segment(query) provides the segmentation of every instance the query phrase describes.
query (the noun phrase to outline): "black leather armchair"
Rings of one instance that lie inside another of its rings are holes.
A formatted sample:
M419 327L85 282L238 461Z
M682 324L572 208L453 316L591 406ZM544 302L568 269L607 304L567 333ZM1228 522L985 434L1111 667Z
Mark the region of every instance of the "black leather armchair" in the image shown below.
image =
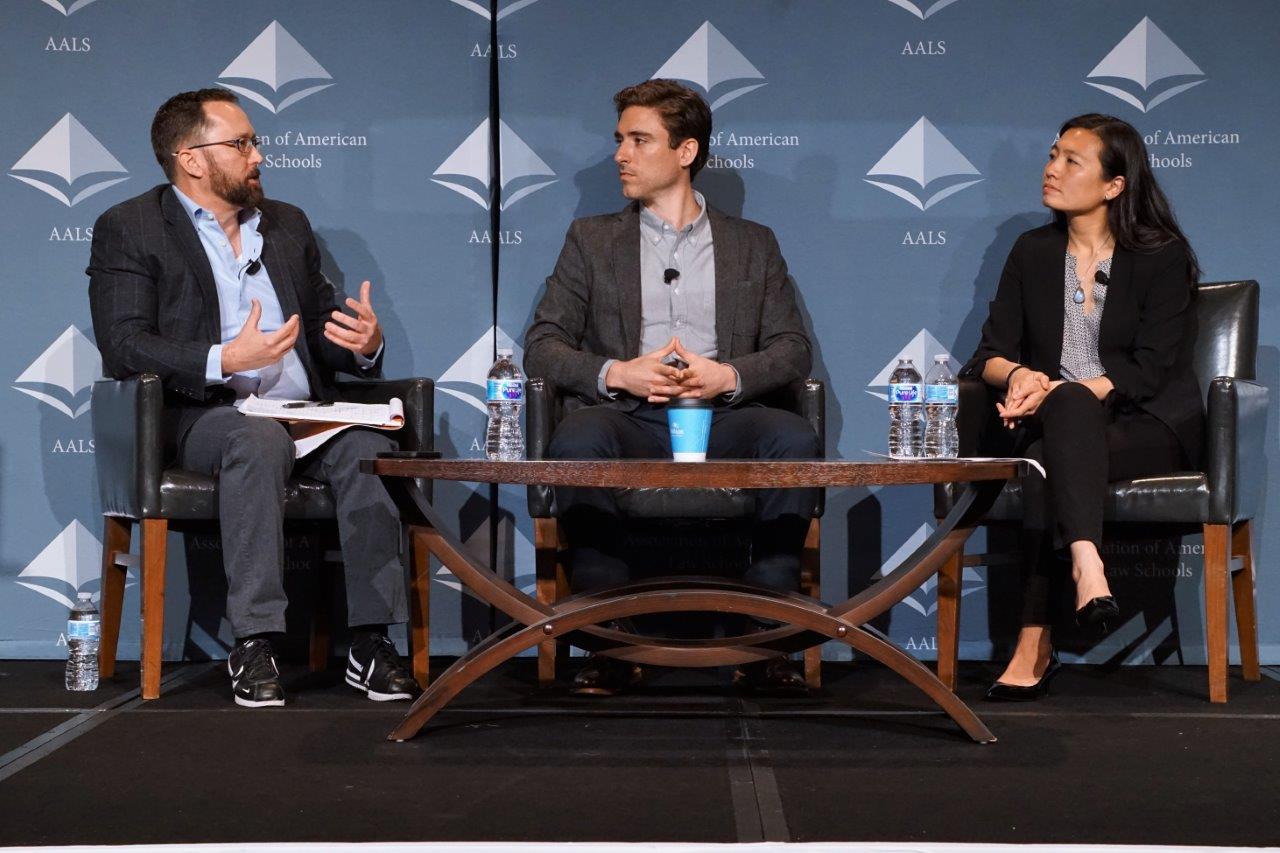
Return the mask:
M640 488L619 490L619 504L627 518L650 520L741 520L751 517L756 504L752 490L723 488L705 489ZM565 542L557 517L553 488L531 485L528 489L528 511L534 522L536 565L536 588L538 600L549 605L569 592L560 554ZM551 383L541 378L530 378L526 384L526 433L527 459L544 459L552 433L564 414L564 401ZM821 381L810 379L785 390L767 402L771 405L801 414L812 425L819 439L819 456L825 456L825 387ZM814 598L820 598L820 518L824 510L825 493L819 489L801 560L801 591ZM556 641L540 644L538 668L540 685L547 686L555 680ZM806 680L813 689L820 686L821 646L805 651L804 664Z
M1260 290L1256 280L1201 284L1197 296L1198 332L1194 367L1202 388L1207 390L1207 428L1203 470L1110 483L1104 515L1106 522L1172 525L1203 532L1209 701L1227 701L1228 639L1227 578L1231 576L1243 675L1246 681L1260 680L1256 624L1254 569L1250 524L1260 508L1265 485L1264 442L1269 389L1255 382ZM964 565L990 565L1013 561L989 554L951 560L939 581L939 676L953 687L957 645L960 574ZM983 430L993 428L994 393L982 382L961 381L960 434L962 456L977 452ZM1008 485L989 512L985 523L1013 523L1021 520L1021 490L1018 483ZM943 518L954 494L949 486L935 489L935 515ZM1242 558L1238 569L1231 566L1233 556Z
M159 696L167 535L170 523L218 520L217 478L165 466L162 430L163 387L157 375L147 374L126 381L100 380L92 389L93 432L100 494L104 519L100 669L104 678L113 676L125 585L125 556L129 553L134 523L141 525L140 562L142 579L142 697L149 700ZM404 402L406 426L393 435L404 450L427 450L433 447L433 382L426 378L337 383L338 398L355 402L385 402L396 396ZM296 476L287 483L285 518L294 521L325 522L335 518L332 496L326 484ZM412 618L410 636L416 677L426 684L427 591L426 561L412 554ZM312 627L311 668L322 669L328 657L327 625L323 617Z

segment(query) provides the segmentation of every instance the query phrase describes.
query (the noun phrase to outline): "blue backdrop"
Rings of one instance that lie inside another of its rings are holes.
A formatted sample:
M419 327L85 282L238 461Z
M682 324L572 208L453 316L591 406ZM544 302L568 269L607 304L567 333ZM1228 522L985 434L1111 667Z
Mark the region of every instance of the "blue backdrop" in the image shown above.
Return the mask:
M14 322L0 355L10 388L0 419L0 658L65 655L60 631L75 590L96 591L100 547L87 389L99 373L83 277L93 221L102 210L161 181L146 133L157 104L176 91L219 84L237 91L266 146L263 180L268 194L303 206L317 228L330 276L350 289L368 277L388 336L387 374L436 378L437 444L448 455L479 456L484 425L481 386L496 345L519 344L571 218L621 208L612 156L613 92L651 76L677 77L705 92L714 109L711 161L696 183L714 206L772 226L796 280L815 343L815 375L829 384L828 442L834 456L851 458L884 445L887 372L901 354L925 365L939 352L962 362L973 349L1005 255L1017 234L1047 220L1038 195L1040 166L1061 120L1086 111L1111 112L1138 126L1209 280L1256 278L1264 285L1260 381L1280 388L1279 318L1271 295L1278 164L1267 145L1280 128L1273 40L1280 9L1266 0L1241 0L1213 9L1189 0L1008 0L646 0L396 0L227 3L189 0L11 0L0 36L0 101L6 113L0 279ZM1110 541L1106 557L1119 594L1144 608L1087 657L1204 662L1199 538ZM824 524L824 598L839 598L928 534L931 499L925 488L832 491ZM222 654L229 639L215 582L183 565L217 549L216 536L173 537L165 655ZM437 491L477 554L493 552L510 576L531 587L533 557L522 489L502 490L494 507L487 490L444 484ZM1001 655L1015 590L1009 569L966 570L963 656ZM457 653L489 624L443 571L433 584L432 629L436 651ZM929 583L894 610L885 627L896 641L924 658L933 654L935 593ZM1280 586L1262 559L1257 586L1263 661L1280 663ZM1254 534L1261 555L1276 541L1280 516L1269 507ZM1275 472L1276 405L1273 401L1265 467ZM120 652L137 655L136 623L129 619ZM496 123L501 157L496 176L490 143Z

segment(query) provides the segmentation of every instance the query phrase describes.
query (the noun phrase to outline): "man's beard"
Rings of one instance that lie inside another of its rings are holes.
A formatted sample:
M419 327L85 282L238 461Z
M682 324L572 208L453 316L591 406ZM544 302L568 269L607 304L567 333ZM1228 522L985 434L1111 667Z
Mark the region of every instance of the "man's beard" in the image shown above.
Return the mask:
M260 183L256 186L249 183L249 178L259 178L260 172L256 169L242 181L235 182L216 162L210 161L210 178L212 191L229 204L244 209L258 208L264 198Z

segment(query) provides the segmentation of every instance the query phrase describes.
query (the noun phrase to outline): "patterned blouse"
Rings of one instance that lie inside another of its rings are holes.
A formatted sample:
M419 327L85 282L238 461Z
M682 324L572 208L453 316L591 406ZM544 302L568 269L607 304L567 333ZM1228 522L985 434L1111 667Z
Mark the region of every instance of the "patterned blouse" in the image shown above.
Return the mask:
M1066 256L1063 297L1065 314L1063 341L1060 362L1061 377L1069 382L1093 378L1103 375L1105 371L1099 360L1098 351L1099 330L1106 299L1107 287L1096 281L1092 283L1094 305L1092 313L1084 314L1084 302L1077 304L1073 298L1081 283L1078 277L1076 257L1068 252ZM1097 264L1097 270L1109 275L1112 259L1108 258Z

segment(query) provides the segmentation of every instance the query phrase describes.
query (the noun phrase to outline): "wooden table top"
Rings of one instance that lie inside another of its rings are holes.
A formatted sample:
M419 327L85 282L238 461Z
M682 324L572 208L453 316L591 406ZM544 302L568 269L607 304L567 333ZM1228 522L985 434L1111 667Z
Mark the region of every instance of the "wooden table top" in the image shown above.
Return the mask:
M801 461L721 460L693 463L664 460L561 460L500 462L481 459L406 459L382 458L362 460L361 471L378 475L456 481L561 486L624 488L769 488L927 484L1008 479L1022 475L1025 463L1015 460L981 461L957 460L894 460L872 461L825 460Z

